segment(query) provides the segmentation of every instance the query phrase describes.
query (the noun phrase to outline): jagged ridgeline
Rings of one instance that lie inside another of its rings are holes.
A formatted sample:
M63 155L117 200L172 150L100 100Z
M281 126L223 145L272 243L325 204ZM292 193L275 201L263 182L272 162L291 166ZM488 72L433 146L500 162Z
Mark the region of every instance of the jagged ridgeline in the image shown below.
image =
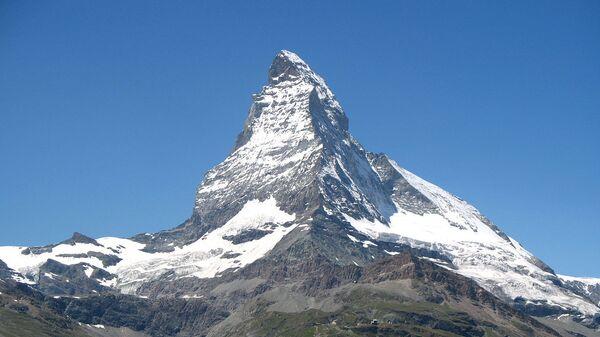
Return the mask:
M586 336L598 335L600 280L559 276L479 212L475 207L404 169L386 155L365 150L350 133L348 118L327 83L293 52L280 51L269 68L267 85L254 96L247 118L230 154L224 161L208 171L198 189L192 215L186 222L172 229L125 238L108 237L93 239L78 233L63 242L42 247L0 247L0 276L2 280L0 335L10 336L12 317L23 317L44 328L32 334L42 336L56 327L56 321L43 319L56 316L65 320L61 333L106 335L199 336L549 336L568 335L567 330ZM12 302L21 304L20 309L11 307Z

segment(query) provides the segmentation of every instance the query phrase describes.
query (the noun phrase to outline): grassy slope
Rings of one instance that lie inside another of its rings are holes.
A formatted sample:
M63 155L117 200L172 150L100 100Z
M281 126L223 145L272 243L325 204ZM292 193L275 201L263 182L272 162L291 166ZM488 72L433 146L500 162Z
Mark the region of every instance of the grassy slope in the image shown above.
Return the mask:
M541 336L518 320L498 320L497 316L494 321L484 320L489 316L463 312L447 304L412 301L390 295L384 291L380 292L357 287L340 295L336 299L344 304L342 308L333 312L327 312L315 309L294 313L277 312L268 310L270 303L258 302L254 309L253 317L225 333L226 336L284 336L295 337L328 336L350 337L425 336L455 337L464 336ZM378 319L380 323L376 326L369 323L374 319Z
M55 337L62 336L83 337L88 336L81 328L77 327L61 326L61 323L53 321L51 317L44 319L32 316L27 313L23 313L4 308L0 308L0 336L5 337Z
M61 337L65 336L74 337L88 337L88 335L81 326L74 321L57 314L43 304L43 295L36 292L27 286L10 281L0 280L0 337Z

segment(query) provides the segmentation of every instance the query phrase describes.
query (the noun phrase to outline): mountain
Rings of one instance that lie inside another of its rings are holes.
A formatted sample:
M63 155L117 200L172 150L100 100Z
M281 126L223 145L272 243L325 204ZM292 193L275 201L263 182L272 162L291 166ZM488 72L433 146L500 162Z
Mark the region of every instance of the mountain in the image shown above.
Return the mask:
M600 324L597 287L555 274L553 270L504 233L473 206L404 169L384 154L367 152L350 134L347 116L326 82L295 54L285 50L277 54L268 72L268 82L254 98L243 128L227 158L208 172L198 188L191 218L175 228L155 233L144 233L128 239L107 237L94 240L78 233L67 241L42 247L0 247L0 257L12 271L5 277L22 282L50 297L69 304L53 305L58 312L86 323L122 326L156 335L193 335L199 333L218 336L297 334L298 327L284 324L292 319L302 323L308 333L347 336L376 333L383 335L443 333L458 335L559 335L529 316L562 317L596 330ZM175 315L168 320L177 326L170 330L153 329L157 312ZM115 320L113 311L132 316L131 320ZM386 324L368 324L375 317ZM174 318L182 309L190 315Z

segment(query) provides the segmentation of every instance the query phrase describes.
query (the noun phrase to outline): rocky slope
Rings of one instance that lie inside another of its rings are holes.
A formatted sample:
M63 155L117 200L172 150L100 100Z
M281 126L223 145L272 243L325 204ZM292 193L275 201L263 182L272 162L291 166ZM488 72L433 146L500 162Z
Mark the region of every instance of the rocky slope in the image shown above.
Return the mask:
M564 287L569 289L583 297L590 299L593 302L600 306L600 278L589 278L575 277L563 275L558 275Z
M15 281L10 277L6 277L7 273L13 273L0 261L0 336L5 337L55 337L59 336L80 337L101 337L105 336L116 337L149 337L144 334L125 327L116 328L99 324L84 324L69 317L59 310L55 310L54 299L43 294L27 284Z
M28 285L14 282L15 287L1 287L0 302L9 304L3 312L0 307L0 336L23 335L7 333L3 335L2 330L18 332L21 324L33 325L32 336L160 336L395 336L402 335L427 336L559 336L557 332L504 303L469 279L456 274L414 254L407 246L402 253L381 259L365 267L335 265L316 250L306 254L306 242L296 242L286 256L271 257L255 262L241 274L225 276L222 280L207 279L197 282L187 279L159 283L164 287L169 285L180 291L182 286L187 286L204 295L184 299L177 296L163 296L169 291L163 288L161 297L151 299L123 294L98 294L82 297L48 297L34 290Z
M454 283L457 274L475 281L487 298L498 298L519 311L495 312L499 304L492 304L489 321L516 336L507 320L516 320L534 330L535 323L522 313L546 316L566 314L594 329L600 322L596 286L555 275L553 270L504 233L473 206L406 170L385 155L366 151L349 133L347 118L335 96L322 78L295 54L283 50L275 58L269 70L267 85L255 96L246 121L232 151L226 159L207 173L198 189L192 217L178 227L157 233L144 233L128 239L106 237L95 240L76 233L70 240L43 247L0 247L0 258L13 270L5 277L26 283L48 295L95 308L106 297L135 308L143 307L143 330L158 335L167 333L145 328L153 319L156 308L180 308L177 301L199 301L206 306L202 322L184 322L169 333L180 334L216 331L233 335L240 329L257 332L253 314L239 320L239 309L262 313L264 293L278 289L289 302L280 306L300 306L294 301L321 291L324 298L341 297L341 302L350 307L360 305L349 296L359 285L345 284L350 280L363 283L362 278L348 279L347 273L363 274L365 269L398 255L406 254L425 262ZM447 296L440 302L423 300L433 306L450 306L453 313L468 311L469 320L485 331L477 312L463 307L481 301L461 292L452 300ZM315 309L308 318L329 324L355 311L338 307L325 310L301 306L300 313ZM361 334L352 329L374 315L360 315L343 323L350 328L328 327L334 335ZM379 294L381 282L370 280L368 288ZM323 279L321 266L336 272ZM407 318L396 312L393 322L405 322ZM427 279L423 287L437 287L434 280ZM390 333L399 333L399 327L390 322ZM81 315L80 320L94 323L95 318ZM406 278L419 283L420 274ZM167 305L153 302L170 298ZM408 298L421 304L422 297ZM289 292L291 284L301 287ZM398 305L407 298L394 299ZM73 297L85 297L87 302Z

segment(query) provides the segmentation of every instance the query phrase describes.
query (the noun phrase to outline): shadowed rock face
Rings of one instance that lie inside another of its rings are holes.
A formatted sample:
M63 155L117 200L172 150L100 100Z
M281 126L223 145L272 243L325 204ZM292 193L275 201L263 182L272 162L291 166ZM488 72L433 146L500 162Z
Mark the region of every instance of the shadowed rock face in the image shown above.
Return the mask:
M12 279L13 275L17 274L12 269L8 267L4 261L0 260L0 280L5 280Z
M111 254L104 254L99 252L91 251L86 252L88 253L68 254L60 254L56 256L62 257L85 258L90 258L95 257L102 261L103 267L107 267L115 265L122 260L117 255Z
M223 238L234 243L234 244L238 244L259 239L272 232L273 231L266 230L252 229L248 229L250 230L245 230L239 233L239 234L227 236L223 236Z
M72 237L57 244L53 244L41 247L30 247L26 248L21 252L23 255L34 254L38 255L45 253L52 252L53 248L61 244L75 245L77 243L86 243L98 246L100 246L97 241L82 234L77 232L75 232Z
M110 281L116 277L102 269L97 268L83 263L72 265L66 265L53 260L49 260L40 266L39 278L36 287L45 294L52 296L78 296L102 293L111 293L115 290L100 283Z

